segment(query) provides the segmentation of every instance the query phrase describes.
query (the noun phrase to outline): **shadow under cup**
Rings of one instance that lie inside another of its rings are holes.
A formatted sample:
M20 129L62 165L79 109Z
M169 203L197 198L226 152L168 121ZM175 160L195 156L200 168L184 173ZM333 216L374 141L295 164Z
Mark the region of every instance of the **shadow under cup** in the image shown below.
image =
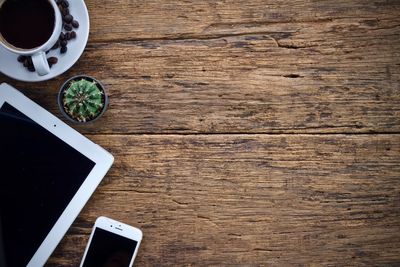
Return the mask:
M56 24L56 18L55 11L50 1L54 0L0 0L0 41L4 45L13 50L24 51L31 50L39 47L46 43L51 37L54 31Z

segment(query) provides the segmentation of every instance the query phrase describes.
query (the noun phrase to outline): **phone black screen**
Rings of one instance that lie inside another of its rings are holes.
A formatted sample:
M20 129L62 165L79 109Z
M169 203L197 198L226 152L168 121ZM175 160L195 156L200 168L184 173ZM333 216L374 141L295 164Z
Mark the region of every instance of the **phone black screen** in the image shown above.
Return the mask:
M99 228L95 228L91 243L90 243L88 251L83 264L83 267L129 267L129 264L133 256L135 249L137 245L137 241L121 236Z
M26 266L38 248L95 165L95 163L38 124L33 121L6 102L0 108L0 266L15 267Z

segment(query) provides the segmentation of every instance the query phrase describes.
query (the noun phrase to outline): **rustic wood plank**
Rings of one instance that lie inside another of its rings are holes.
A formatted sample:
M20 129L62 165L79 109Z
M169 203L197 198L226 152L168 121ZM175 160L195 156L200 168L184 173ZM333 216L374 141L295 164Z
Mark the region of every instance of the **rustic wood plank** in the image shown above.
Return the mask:
M225 1L221 3L198 1L157 1L117 3L111 8L105 1L87 3L92 14L93 28L93 37L85 55L71 71L57 79L47 83L33 84L18 83L0 75L0 81L6 81L21 88L27 87L26 93L47 108L58 114L55 100L56 90L66 78L74 74L89 73L103 80L110 90L111 98L111 107L105 118L92 126L77 128L84 133L222 133L226 132L247 133L291 132L295 133L326 132L332 133L347 132L399 132L400 124L399 108L400 60L400 20L398 16L399 1L376 1L368 5L363 1L314 2L304 1L292 1L290 5L282 1L257 1L245 4L237 1ZM193 20L189 23L177 23L176 19ZM160 40L126 41L159 38ZM178 40L162 40L173 37ZM96 43L102 41L114 43Z
M400 131L400 24L400 18L390 20L345 19L323 23L294 23L276 26L276 31L269 34L247 34L236 36L206 39L172 40L153 40L116 43L92 43L88 45L87 51L75 67L66 74L50 82L35 84L18 83L5 78L1 79L21 88L26 87L25 93L59 115L55 100L57 89L67 77L77 74L86 73L101 79L109 89L111 105L104 118L91 126L77 127L81 131L87 133L223 133L227 132L244 133L297 133L386 132L395 133Z
M201 38L226 34L235 34L247 32L274 32L282 27L289 26L293 23L304 22L323 23L338 19L349 18L361 18L373 24L383 19L397 19L400 11L400 2L395 0L376 0L368 2L364 0L313 1L303 0L286 1L282 0L254 0L250 1L230 0L217 1L211 0L200 1L192 0L170 0L166 1L154 0L141 1L137 0L130 1L118 0L111 2L103 0L86 1L90 11L91 23L91 41L98 42L119 40L197 38Z
M68 76L85 73L95 76L105 83L111 95L111 106L105 116L93 125L76 128L110 150L116 157L115 165L51 259L48 266L76 266L81 258L92 224L98 215L107 215L144 229L145 239L138 258L137 266L215 265L239 266L347 265L400 265L400 186L399 182L400 122L400 18L400 2L395 0L376 0L367 3L363 0L314 1L294 0L210 1L178 0L114 1L86 1L91 17L91 35L87 51L74 68L52 81L34 84L19 83L0 75L0 79L20 88L44 107L59 115L56 105L57 89ZM300 135L174 135L170 133L296 133ZM392 133L377 135L333 135L328 133ZM119 135L148 132L152 135ZM164 132L171 135L153 135Z
M166 135L123 136L96 135L91 138L112 152L116 157L115 165L79 217L51 259L48 266L78 266L92 225L97 216L106 215L140 227L144 232L144 241L139 253L137 266L179 266L202 265L227 266L374 266L378 265L395 266L400 264L400 135Z

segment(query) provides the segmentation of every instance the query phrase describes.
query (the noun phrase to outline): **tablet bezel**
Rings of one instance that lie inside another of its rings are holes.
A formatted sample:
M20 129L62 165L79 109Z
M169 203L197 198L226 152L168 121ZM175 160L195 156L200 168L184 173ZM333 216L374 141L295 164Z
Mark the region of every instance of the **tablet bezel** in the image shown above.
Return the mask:
M110 168L115 158L108 152L82 135L52 114L31 100L16 89L4 82L0 86L0 108L6 102L18 110L26 116L59 138L67 144L86 157L93 161L95 165L61 215L51 229L29 262L27 267L43 266L76 218Z

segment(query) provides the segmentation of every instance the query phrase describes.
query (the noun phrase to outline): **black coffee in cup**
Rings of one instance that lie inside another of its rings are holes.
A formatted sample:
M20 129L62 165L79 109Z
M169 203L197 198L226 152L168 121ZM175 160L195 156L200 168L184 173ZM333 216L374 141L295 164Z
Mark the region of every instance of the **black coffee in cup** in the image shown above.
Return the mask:
M25 49L32 49L41 46L49 40L53 32L55 25L55 16L53 6L48 2L54 0L6 0L0 8L0 33L2 38L8 43L16 48Z

